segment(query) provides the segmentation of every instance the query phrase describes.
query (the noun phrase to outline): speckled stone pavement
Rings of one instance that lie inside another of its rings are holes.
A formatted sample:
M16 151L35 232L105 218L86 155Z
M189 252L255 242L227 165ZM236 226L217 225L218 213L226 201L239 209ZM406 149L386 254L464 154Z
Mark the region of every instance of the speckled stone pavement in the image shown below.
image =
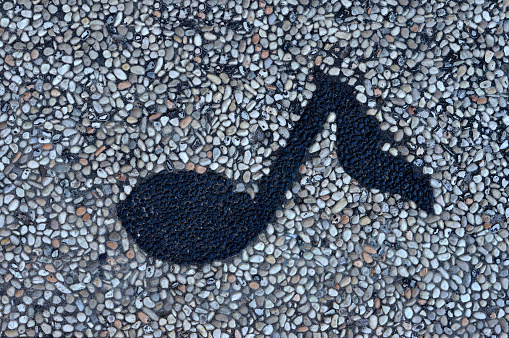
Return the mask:
M508 184L509 118L507 109L509 62L509 1L315 0L174 1L0 0L0 331L2 336L153 337L507 337L509 330ZM316 68L355 87L357 99L394 139L379 151L401 157L431 177L435 203L430 214L398 195L365 188L349 176L338 161L336 116L331 113L309 150L311 155L298 169L302 176L285 194L286 199L265 231L237 256L200 266L175 264L150 258L123 229L116 208L144 178L168 169L218 173L235 185L236 191L256 194L259 180L270 174L271 155L285 144L300 116L291 105L305 106L316 94L311 72Z

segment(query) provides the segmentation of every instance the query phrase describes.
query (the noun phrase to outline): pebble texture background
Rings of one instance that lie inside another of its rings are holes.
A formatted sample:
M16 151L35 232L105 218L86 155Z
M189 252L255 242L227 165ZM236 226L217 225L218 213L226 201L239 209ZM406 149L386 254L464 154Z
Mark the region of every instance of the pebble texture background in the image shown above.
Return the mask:
M153 1L5 0L0 2L0 325L2 336L119 336L222 337L451 336L506 337L509 331L508 184L508 137L507 90L509 86L508 2L381 0L360 1L268 0ZM131 238L115 211L141 181L166 170L219 174L234 185L236 192L255 196L263 178L270 175L275 153L285 146L305 107L318 91L311 78L316 67L354 87L355 98L394 140L383 140L382 151L393 157L400 156L429 176L435 202L431 213L395 194L367 188L351 177L340 163L339 139L344 139L336 114L329 115L298 168L300 178L293 182L275 216L258 238L236 257L199 266L175 264L148 257Z
M211 173L199 174L193 171L175 172L164 172L145 181L116 209L123 226L142 249L152 257L180 264L205 262L224 259L239 253L243 249L266 228L267 224L275 218L275 213L282 203L286 192L298 177L298 168L330 112L335 112L338 117L338 139L340 164L364 185L394 192L411 198L428 212L432 211L433 193L428 178L419 176L405 160L381 153L380 144L383 138L374 119L366 115L355 99L355 93L351 87L339 84L338 78L325 78L320 74L314 74L319 78L314 96L304 109L287 142L288 146L277 149L269 174L260 180L259 188L254 198L245 193L236 193L232 183Z

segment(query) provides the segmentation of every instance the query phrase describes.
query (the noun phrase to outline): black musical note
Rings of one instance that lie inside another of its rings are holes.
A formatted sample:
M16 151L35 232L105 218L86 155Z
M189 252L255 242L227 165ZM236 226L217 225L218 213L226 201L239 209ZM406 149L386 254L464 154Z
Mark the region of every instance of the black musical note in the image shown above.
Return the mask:
M353 88L330 77L321 76L316 82L317 89L309 103L304 109L287 142L287 146L276 151L270 173L258 182L259 190L253 199L246 193L235 192L233 183L221 176L211 172L200 174L189 171L158 173L139 184L127 198L117 208L117 212L126 230L147 254L156 258L180 264L198 264L227 258L238 253L263 231L269 222L273 221L277 210L284 203L285 193L299 177L298 169L330 112L335 112L338 119L338 157L346 172L367 187L400 194L404 199L413 199L419 207L428 212L432 211L433 196L428 177L417 174L411 165L401 158L385 154L380 150L382 135L374 118L366 115L360 104L356 99Z

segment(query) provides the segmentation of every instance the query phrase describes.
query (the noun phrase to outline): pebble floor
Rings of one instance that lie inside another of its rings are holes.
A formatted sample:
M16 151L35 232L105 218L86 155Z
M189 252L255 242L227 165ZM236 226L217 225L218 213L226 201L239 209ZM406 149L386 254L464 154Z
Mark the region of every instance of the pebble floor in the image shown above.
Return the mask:
M508 175L509 1L318 0L186 0L178 1L1 0L0 5L0 327L1 336L154 337L505 337L509 336ZM116 214L116 207L144 177L166 170L214 171L235 183L237 191L256 194L258 181L269 173L271 153L282 147L300 116L290 109L294 103L306 105L316 91L310 75L316 67L353 85L358 99L394 138L380 150L403 157L431 177L435 201L431 214L417 208L415 202L404 202L400 196L363 188L338 165L335 141L338 128L332 113L310 149L311 158L298 169L303 178L293 184L273 223L245 250L233 258L198 266L173 264L148 257L127 234Z

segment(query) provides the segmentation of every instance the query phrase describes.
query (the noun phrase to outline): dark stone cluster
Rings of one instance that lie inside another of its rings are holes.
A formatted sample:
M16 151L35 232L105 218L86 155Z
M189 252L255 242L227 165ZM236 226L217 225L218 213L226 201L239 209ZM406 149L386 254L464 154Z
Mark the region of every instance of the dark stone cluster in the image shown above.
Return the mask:
M366 115L357 101L352 88L327 77L317 80L317 90L313 98L304 109L287 142L288 146L275 152L269 174L259 181L259 190L253 200L247 193L234 192L234 184L221 176L211 172L200 174L193 172L165 172L154 175L138 185L127 199L117 207L117 212L126 230L143 250L152 257L180 264L200 264L216 260L222 260L238 253L263 231L269 222L273 221L277 210L284 203L285 193L299 177L298 168L308 155L308 151L330 112L335 111L338 116L338 155L347 172L365 186L400 194L404 197L413 199L423 210L430 211L433 197L429 179L415 173L412 166L401 159L384 154L380 149L382 136L375 120Z
M373 117L366 114L357 100L351 100L349 106L342 106L336 111L338 128L337 135L337 154L339 162L346 172L360 183L364 187L377 189L382 191L401 195L404 200L413 200L420 208L431 214L433 208L434 197L429 177L418 173L415 167L400 156L396 157L380 150L385 141L389 142L394 140L391 135L380 130L378 121Z

